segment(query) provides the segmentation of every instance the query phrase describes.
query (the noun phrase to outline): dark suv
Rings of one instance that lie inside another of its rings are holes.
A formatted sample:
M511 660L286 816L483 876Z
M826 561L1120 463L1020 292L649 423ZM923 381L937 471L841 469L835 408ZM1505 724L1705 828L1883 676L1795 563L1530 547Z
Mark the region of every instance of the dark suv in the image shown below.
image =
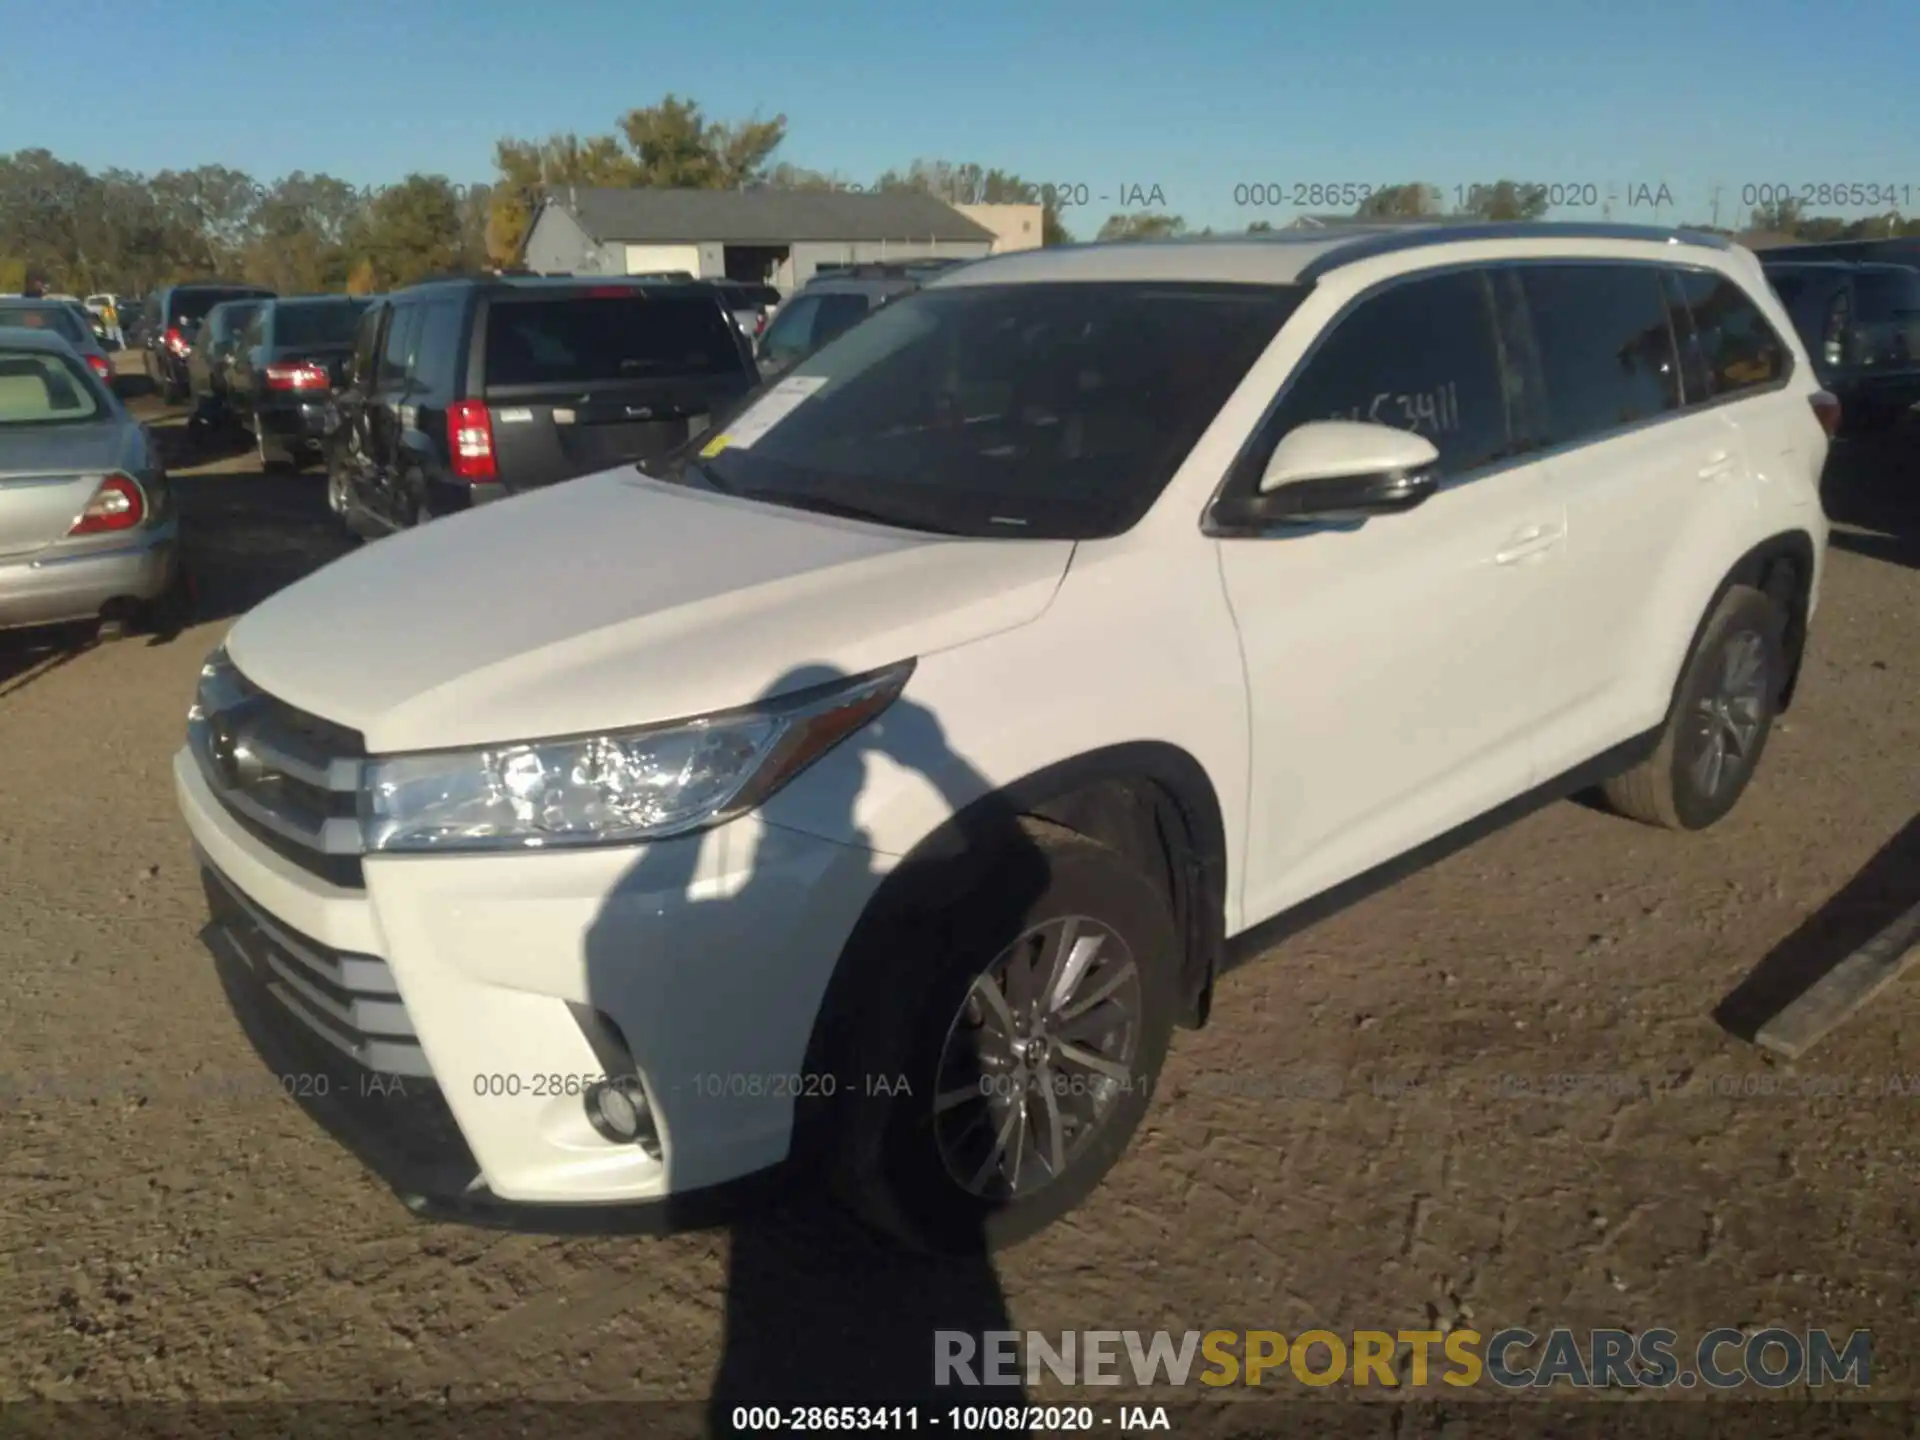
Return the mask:
M899 263L836 264L817 267L814 278L794 294L759 335L755 354L764 376L782 372L864 318L870 311L919 289L932 276L961 262L937 260Z
M190 382L188 360L193 338L202 320L214 305L229 300L272 297L275 293L269 288L215 281L172 284L156 290L146 300L139 323L145 373L167 404L176 404L188 398Z
M1858 433L1894 424L1920 402L1920 270L1897 264L1824 261L1774 261L1763 257L1763 269L1802 337L1823 386L1840 400L1842 427Z
M496 277L426 283L392 294L362 316L344 386L336 396L328 451L329 503L356 534L376 536L501 497L664 454L707 428L713 413L729 408L759 382L751 354L715 288L695 282Z
M228 405L237 421L253 431L263 469L272 470L320 457L331 420L330 396L335 386L344 382L360 316L372 304L368 298L334 294L279 298L262 305L250 318L234 349L226 383Z

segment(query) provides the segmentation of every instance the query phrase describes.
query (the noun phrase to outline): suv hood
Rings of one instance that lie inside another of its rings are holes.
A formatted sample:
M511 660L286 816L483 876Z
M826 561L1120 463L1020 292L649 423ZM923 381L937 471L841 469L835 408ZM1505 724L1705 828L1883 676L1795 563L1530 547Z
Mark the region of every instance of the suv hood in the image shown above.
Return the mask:
M234 625L227 644L232 661L257 685L302 710L359 730L375 753L526 740L689 717L769 697L797 667L824 664L854 674L1030 623L1048 607L1074 550L1071 541L969 539L925 535L738 499L654 480L625 467L500 502L371 543L266 600Z

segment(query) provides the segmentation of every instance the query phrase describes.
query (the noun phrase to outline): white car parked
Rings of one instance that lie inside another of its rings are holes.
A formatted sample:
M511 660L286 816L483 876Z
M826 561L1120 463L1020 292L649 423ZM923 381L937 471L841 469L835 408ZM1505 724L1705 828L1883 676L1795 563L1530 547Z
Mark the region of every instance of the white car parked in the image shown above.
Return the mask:
M1204 1022L1217 975L1275 933L1548 798L1597 785L1628 816L1682 830L1712 825L1745 789L1796 676L1828 535L1817 484L1837 414L1751 254L1709 237L1630 227L1534 223L1028 250L961 268L871 316L647 475L625 466L380 542L327 567L245 615L207 666L174 775L208 879L221 972L255 1042L420 1211L483 1220L580 1224L804 1163L878 1225L918 1245L967 1249L1026 1236L1082 1200L1119 1157L1148 1104L1173 1028Z

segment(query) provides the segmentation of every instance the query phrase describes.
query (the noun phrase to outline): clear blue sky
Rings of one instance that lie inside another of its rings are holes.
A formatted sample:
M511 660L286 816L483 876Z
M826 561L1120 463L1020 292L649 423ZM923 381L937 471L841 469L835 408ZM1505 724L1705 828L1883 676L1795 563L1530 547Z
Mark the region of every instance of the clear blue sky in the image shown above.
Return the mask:
M1118 201L1122 186L1160 187L1168 208L1198 226L1287 219L1294 207L1236 207L1236 184L1424 180L1447 187L1508 176L1615 194L1614 219L1708 219L1717 182L1722 224L1744 221L1743 186L1858 182L1912 187L1907 213L1920 213L1920 4L1913 0L1746 0L1333 0L1309 7L1227 0L1148 5L1122 0L967 0L963 3L638 3L634 0L342 0L291 9L254 0L180 0L137 6L124 0L0 1L0 151L39 145L87 166L147 170L219 162L267 178L299 168L376 186L418 169L466 182L488 180L495 138L609 130L620 112L676 91L720 119L786 114L790 137L777 158L862 180L919 156L979 161ZM1666 184L1678 203L1657 215L1627 204L1635 187ZM1067 223L1086 235L1117 205L1096 199Z

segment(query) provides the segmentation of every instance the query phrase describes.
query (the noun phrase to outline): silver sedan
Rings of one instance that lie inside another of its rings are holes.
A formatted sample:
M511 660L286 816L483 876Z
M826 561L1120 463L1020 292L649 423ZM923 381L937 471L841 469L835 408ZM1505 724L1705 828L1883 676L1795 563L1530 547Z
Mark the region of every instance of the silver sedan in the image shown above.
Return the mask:
M0 629L93 620L114 631L153 619L157 602L173 597L178 568L178 522L166 477L149 435L69 342L49 330L8 327L0 314Z
M20 327L50 331L69 342L87 365L109 388L113 388L115 372L112 359L94 332L90 316L79 302L65 299L0 298L0 327Z

